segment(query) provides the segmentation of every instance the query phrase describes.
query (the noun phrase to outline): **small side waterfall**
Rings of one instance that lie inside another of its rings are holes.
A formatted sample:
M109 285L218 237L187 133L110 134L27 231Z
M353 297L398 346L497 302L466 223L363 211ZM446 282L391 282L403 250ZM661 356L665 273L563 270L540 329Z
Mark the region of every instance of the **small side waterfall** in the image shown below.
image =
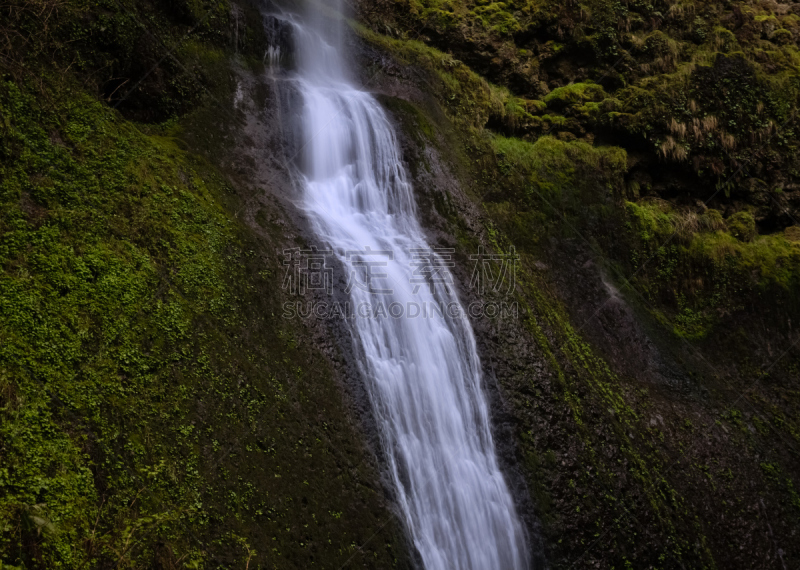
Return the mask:
M268 61L270 67L276 67L280 63L281 55L281 50L280 46L276 46L270 45L265 53L264 61L267 62Z
M439 313L395 318L389 314L351 320L351 332L364 351L363 371L406 526L426 569L521 570L530 567L524 531L509 490L497 462L486 399L482 387L482 371L472 330L462 310L457 317ZM375 98L349 82L339 43L343 30L310 16L303 19L286 15L279 18L292 23L296 58L296 74L292 80L301 95L303 206L319 239L332 250L352 279L348 288L352 306L437 305L459 304L456 293L443 281L413 286L412 273L421 253L441 262L426 241L416 216L415 202L392 125Z

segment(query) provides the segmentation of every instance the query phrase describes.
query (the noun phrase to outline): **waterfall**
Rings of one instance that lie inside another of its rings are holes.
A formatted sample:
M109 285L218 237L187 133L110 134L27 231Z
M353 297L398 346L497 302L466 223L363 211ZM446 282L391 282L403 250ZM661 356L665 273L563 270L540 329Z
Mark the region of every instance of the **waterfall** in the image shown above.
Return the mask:
M464 311L445 311L396 318L386 312L347 320L363 356L362 367L399 505L408 532L427 570L462 569L505 570L525 569L530 565L524 530L497 461L474 335ZM393 128L377 100L350 81L341 48L342 24L307 15L303 18L284 14L279 17L291 24L297 60L292 82L299 93L301 142L302 205L318 238L336 256L348 275L348 292L352 306L460 306L445 259L431 250L418 221L413 193ZM422 260L437 267L439 278L423 283L413 277Z

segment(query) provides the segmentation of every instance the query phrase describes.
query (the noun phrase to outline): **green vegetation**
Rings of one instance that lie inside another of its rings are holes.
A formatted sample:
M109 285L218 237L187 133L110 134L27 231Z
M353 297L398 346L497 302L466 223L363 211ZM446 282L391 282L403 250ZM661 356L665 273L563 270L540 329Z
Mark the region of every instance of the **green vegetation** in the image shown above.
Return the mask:
M419 145L434 145L485 214L479 236L463 235L469 226L437 188L432 201L466 252L480 245L501 252L513 245L520 256L515 299L538 352L527 351L513 322L499 325L496 334L514 339L490 356L513 364L501 374L501 363L492 362L508 400L529 485L543 529L549 562L555 567L600 567L709 568L747 564L748 557L728 545L750 540L730 522L746 518L753 485L766 489L785 541L796 527L796 478L787 474L796 463L797 425L796 355L791 353L792 326L800 316L800 232L796 225L796 131L793 112L799 92L791 43L774 44L771 30L760 40L728 29L737 27L720 3L505 3L492 5L492 21L471 1L436 2L384 2L382 24L360 32L365 39L411 66L442 109L391 102L405 129L426 123L425 137L408 133ZM674 351L676 370L663 370L670 387L614 372L630 351L643 349L629 329L609 353L588 334L613 334L622 302L611 298L580 314L587 300L568 296L586 290L602 297L573 265L588 259L597 264L636 313L662 351ZM459 73L450 81L439 80L454 64ZM498 9L516 21L504 30ZM424 198L429 192L423 175L416 190ZM792 14L774 15L788 27ZM362 18L371 23L372 12L365 6ZM771 50L768 62L756 50Z
M753 192L785 187L790 177L798 175L798 126L796 114L800 94L798 38L800 17L793 8L755 1L738 3L733 11L723 2L615 2L599 0L578 3L513 1L487 4L470 0L394 2L380 2L379 12L395 14L397 27L388 26L397 36L405 33L403 26L427 35L430 43L450 52L491 81L511 89L523 109L527 98L543 99L552 110L576 121L549 122L579 137L594 129L626 146L649 146L649 156L639 169L654 169L665 160L703 182L686 188L704 201L709 198L708 185L724 190L725 196L745 198ZM529 127L517 134L539 136L539 123ZM373 12L365 11L367 21Z
M242 207L241 191L214 164L194 153L182 135L184 126L221 98L232 102L231 68L256 65L247 48L259 34L260 19L241 7L233 28L229 3L99 3L33 1L2 6L0 81L0 568L281 568L337 567L363 557L383 568L401 564L405 557L397 526L376 489L377 473L343 402L329 358L297 340L310 336L301 324L281 319L283 266L273 253L289 245L281 231L258 235L238 222L231 211ZM204 135L221 139L214 125L206 125ZM271 220L281 214L263 208L261 218Z
M544 101L549 107L558 110L563 110L564 108L588 101L598 102L606 99L606 94L602 86L592 83L576 83L555 89L544 97Z
M776 305L793 312L797 309L795 300L800 286L800 248L781 234L755 237L755 224L750 213L740 212L723 221L718 211L710 210L699 217L691 211L679 211L662 201L644 201L626 204L631 222L629 231L630 264L638 273L635 285L652 301L666 301L665 305L673 307L675 333L693 338L703 338L722 315L739 310L744 304L767 297Z
M214 192L169 138L145 136L78 91L48 114L12 83L3 84L0 111L5 117L0 260L3 269L0 308L3 341L0 362L3 372L3 498L0 507L5 526L0 547L8 563L40 561L46 567L80 568L92 563L126 561L145 535L171 538L180 524L199 525L203 518L194 424L180 425L181 409L192 397L192 380L210 372L207 353L192 340L201 314L223 321L234 317L225 281L225 246L233 239L233 228L214 201ZM203 560L197 545L183 544L181 555L195 561ZM116 518L128 519L127 533L108 524Z
M718 2L613 2L598 0L582 3L437 1L381 2L381 7L396 18L387 29L397 40L362 31L367 39L444 79L434 90L457 125L467 120L473 132L491 131L489 147L478 144L497 158L481 166L485 170L495 162L505 177L491 197L510 201L511 209L556 231L590 234L598 252L618 267L618 275L635 275L636 284L654 305L653 314L681 335L688 316L707 315L701 337L713 329L712 313L729 317L751 306L755 294L776 315L784 302L797 311L796 259L783 234L800 216L795 200L800 142L796 111L800 103L800 62L797 45L800 17L794 10L756 2L739 3L733 13ZM449 49L446 55L416 40L408 42L406 26L423 34L429 44ZM524 231L522 217L506 216L517 234L542 234L542 229ZM719 242L709 246L716 230L749 246ZM755 272L756 262L741 251L758 251L767 260ZM614 146L628 161L599 158ZM652 227L655 214L662 215L660 230ZM527 214L533 211L546 213L545 221ZM683 196L680 204L669 201L676 194ZM369 23L372 12L364 10L363 18ZM486 84L481 75L499 85Z
M743 242L751 242L755 237L757 232L754 218L749 212L741 211L730 217L726 222L727 228L732 236Z
M320 356L293 340L302 334L280 320L280 297L264 298L258 290L280 291L281 267L254 254L261 249L219 205L229 187L210 165L181 149L182 143L162 128L149 134L75 88L49 92L51 107L42 110L37 98L6 81L0 92L0 112L4 116L0 261L0 400L2 469L0 475L0 557L5 567L85 568L109 566L140 567L158 563L195 568L279 559L288 567L307 567L314 559L340 564L382 524L379 498L364 483L375 478L340 404L339 392L324 365L305 369ZM398 555L385 537L365 553L391 563Z

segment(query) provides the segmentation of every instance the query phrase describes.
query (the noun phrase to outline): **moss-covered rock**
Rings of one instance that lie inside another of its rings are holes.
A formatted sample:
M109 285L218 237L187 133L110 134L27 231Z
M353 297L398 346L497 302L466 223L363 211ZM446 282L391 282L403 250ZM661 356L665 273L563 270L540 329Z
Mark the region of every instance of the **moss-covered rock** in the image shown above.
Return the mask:
M579 138L594 137L645 155L637 160L640 170L646 169L660 182L652 190L669 198L673 185L716 208L725 210L732 201L748 201L759 210L753 213L760 224L783 229L789 220L751 195L755 178L768 189L795 184L800 172L797 117L791 111L799 102L797 37L788 30L797 28L798 16L790 10L748 2L733 9L723 2L664 2L624 4L599 0L581 3L537 2L474 3L470 0L410 3L386 0L379 2L382 21L393 18L399 30L420 30L427 42L453 54L487 79L510 90L518 98L544 100L550 109L546 120L510 111L511 124L504 123L501 116L488 125L504 134L531 139L555 131ZM450 19L446 29L427 17L427 10L446 10ZM667 177L658 172L665 161L671 165ZM362 13L368 22L375 10L365 8ZM523 82L518 78L524 66L530 76ZM536 55L536 66L522 60Z
M742 211L734 214L725 221L728 231L737 239L744 242L751 242L757 234L755 220L750 212Z

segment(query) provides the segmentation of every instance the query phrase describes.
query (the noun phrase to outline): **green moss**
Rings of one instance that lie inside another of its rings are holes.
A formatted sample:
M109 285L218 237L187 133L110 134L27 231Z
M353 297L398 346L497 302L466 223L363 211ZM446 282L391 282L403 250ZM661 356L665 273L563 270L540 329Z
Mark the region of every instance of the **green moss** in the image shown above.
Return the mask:
M605 137L608 129L624 135L624 145L645 136L654 159L660 155L691 167L702 182L688 189L724 183L727 196L746 185L747 180L737 174L743 161L759 171L750 174L774 183L787 172L798 172L794 149L798 130L787 110L797 106L800 84L796 81L798 61L796 41L789 30L796 27L797 15L776 15L746 4L738 7L747 24L735 35L728 20L730 8L714 1L702 10L696 3L674 3L669 8L650 3L622 3L603 0L580 3L535 2L510 0L506 2L429 1L420 2L420 6L448 11L456 21L444 29L427 20L423 8L413 8L409 32L428 25L432 32L430 41L476 64L488 78L533 93L542 88L541 78L558 85L546 98L549 108L573 116L580 126L567 129L578 137L580 129L601 128ZM506 115L511 119L500 130L505 134L538 135L552 126L564 131L563 121L535 121L521 114L520 107L510 100ZM408 22L403 3L393 3L399 21ZM695 125L711 116L719 121L713 129ZM780 167L765 169L760 165L771 163L767 155L782 162ZM511 27L498 31L495 16ZM751 29L769 32L769 40L752 33ZM779 136L774 136L775 126L788 124ZM602 85L611 94L607 98L592 80ZM546 76L536 72L542 66L548 68ZM529 53L538 53L536 60L529 59Z
M707 209L700 217L701 228L706 231L717 231L726 229L725 221L720 211L713 209Z
M490 118L503 125L507 131L513 132L522 127L529 126L540 121L532 115L546 110L546 104L542 101L525 99L512 95L508 89L490 84L490 90L493 107Z
M741 211L734 214L726 220L726 226L731 235L743 242L749 242L753 240L757 234L755 221L751 213L745 211Z
M522 174L527 181L527 198L532 199L539 197L548 203L565 205L569 203L569 208L580 208L579 202L587 197L587 193L602 196L613 191L619 183L619 177L627 168L627 157L625 151L617 147L597 147L581 141L566 142L550 136L545 136L532 143L513 138L496 136L491 139L502 168Z
M493 2L487 5L476 7L473 11L478 20L480 20L486 28L495 33L502 36L513 34L521 30L521 25L515 16L508 12L506 3L502 2Z
M642 202L638 203L626 202L626 210L639 233L638 237L643 242L650 242L655 239L670 235L675 231L675 227L669 214L669 208L662 203L656 202Z
M644 43L644 50L651 58L668 56L677 57L680 52L680 47L677 41L661 30L655 30L646 36Z
M221 563L244 567L279 559L288 567L305 568L322 559L340 566L380 528L378 537L362 552L381 567L391 567L402 555L394 544L397 530L373 488L377 477L345 410L325 357L293 340L304 336L301 324L281 319L281 264L272 253L283 245L255 240L221 205L235 195L217 170L166 133L180 132L180 126L142 129L64 78L59 78L61 93L7 81L0 83L0 153L0 522L0 565L57 568L217 567Z
M505 106L504 101L498 99L488 83L460 61L455 60L449 55L432 48L416 40L399 40L380 35L352 21L353 28L362 38L376 46L394 55L401 63L418 66L427 71L436 79L436 83L428 86L446 103L445 108L456 124L466 127L479 128L484 126L493 112L504 113Z
M669 291L675 300L666 323L672 323L677 334L694 339L705 337L712 329L718 313L740 310L752 295L784 301L795 296L800 286L800 250L782 234L757 236L752 215L743 211L725 221L717 210L707 210L700 218L689 212L676 211L667 201L645 201L625 204L631 231L631 265L641 270L636 281L651 299L664 298Z
M0 506L4 519L53 525L54 532L44 535L37 554L47 567L81 568L111 556L117 540L108 525L116 516L127 520L140 536L133 550L119 555L121 560L141 554L139 539L174 536L178 525L200 523L198 460L191 431L147 433L143 427L168 411L161 402L182 401L183 382L168 382L164 373L185 367L192 350L192 324L202 313L225 319L231 300L225 282L224 250L233 237L233 227L213 199L213 191L172 140L144 135L78 91L58 107L59 122L11 83L2 84L0 110L7 118L4 135L15 155L3 164L0 264L1 268L0 333L4 339L0 359L5 391L11 390L3 410L4 464L10 467L3 482L4 494ZM26 538L7 526L0 536L0 550L7 561L27 561ZM150 487L135 510L127 507L139 488ZM159 441L146 462L144 440ZM126 449L124 463L114 462L114 449ZM186 556L199 556L190 544L182 544ZM176 454L165 455L167 441Z
M589 101L603 101L607 96L602 86L592 83L576 83L555 89L544 98L544 102L551 108L560 110L572 105Z
M722 53L729 53L741 50L740 49L736 36L731 31L724 27L720 26L713 27L711 41L714 49Z
M777 25L779 21L774 14L761 14L754 17L754 21L759 23L770 22Z

